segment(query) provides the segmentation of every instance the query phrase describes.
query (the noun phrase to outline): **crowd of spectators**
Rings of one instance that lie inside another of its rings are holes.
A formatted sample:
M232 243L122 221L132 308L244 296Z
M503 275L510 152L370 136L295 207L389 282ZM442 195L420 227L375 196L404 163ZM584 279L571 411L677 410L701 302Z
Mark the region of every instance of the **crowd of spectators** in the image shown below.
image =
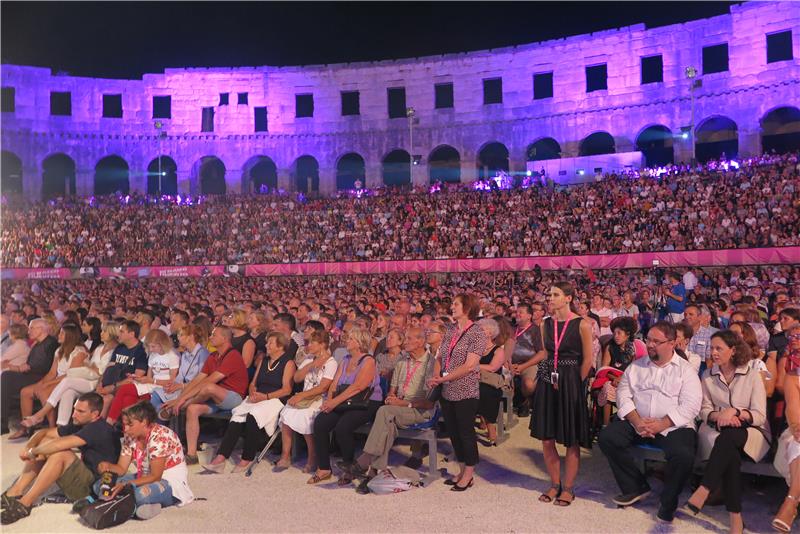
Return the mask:
M247 450L236 470L246 469L268 435L283 432L284 453L291 450L291 433L303 434L310 450L304 470L311 475L307 484L326 482L337 472L340 487L358 481L357 492L370 493L370 481L381 474L398 427L429 420L437 400L461 471L447 482L456 493L472 488L479 457L477 442L495 446L491 417L500 403L482 411L488 388L511 387L522 368L515 356L517 339L531 329L536 382L530 403L532 437L542 440L552 485L538 500L566 507L573 501L581 447L592 447L586 402L587 379L606 363L622 372L613 398L619 414L599 435L600 448L608 458L622 493L611 500L620 506L630 506L651 492L642 473L635 472L626 449L648 439L666 450L669 466L657 518L671 522L697 452L709 460L706 476L687 507L694 513L725 480L732 532L742 531L741 493L729 481L740 480L738 456L742 451L756 461L763 459L771 443L778 444L774 465L791 483L788 495L772 524L791 526L799 485L795 473L800 466L800 418L795 409L800 350L800 270L797 264L753 267L688 268L679 271L639 270L448 274L356 277L238 278L110 280L52 280L10 283L3 296L2 349L14 343L10 329L29 324L32 344L28 362L2 368L3 433L9 432L14 400L24 401L26 388L57 387L78 376L72 371L83 366L82 380L94 381L97 394L81 392L72 417L88 398L91 421L112 426L120 409L126 440L119 457L87 468L80 493L100 492L94 478L106 470L121 476L131 462L149 455L149 467L117 482L133 485L140 518L151 517L163 507L192 501L186 466L199 463L200 416L232 410L233 422L217 455L205 468L221 473L239 436L244 434ZM4 525L30 515L34 497L15 484L5 495ZM729 384L737 373L748 377L745 387L718 410L708 385L719 372ZM686 386L659 391L665 406L655 405L640 385L659 382L633 378L657 375L663 371L673 383ZM53 395L40 395L51 407L31 416L30 403L22 402L20 414L27 417L11 438L23 437L55 407ZM176 435L158 423L185 412L185 452ZM356 457L355 428L375 420L362 454ZM102 362L106 343L113 353L103 373L85 357L89 350ZM330 435L335 434L343 461L331 465ZM787 415L767 407L767 397L777 400L786 395ZM568 447L563 484L555 443ZM487 440L477 439L474 426L476 412L483 418ZM49 373L33 369L33 359L50 355ZM697 449L694 419L700 416L705 447ZM295 466L286 454L274 465L277 473ZM418 468L425 452L417 449L406 464ZM645 339L646 354L637 354L631 338ZM247 345L255 346L253 357L243 357ZM160 433L153 443L142 441L153 432ZM774 389L768 394L763 381L774 381ZM30 462L39 461L35 442ZM582 412L580 420L571 418L570 411ZM431 394L442 383L440 399ZM176 394L165 400L159 391ZM193 364L205 354L203 366Z
M360 197L309 200L289 195L224 196L182 199L133 196L68 198L39 203L8 204L3 211L0 266L22 268L279 263L458 258L481 258L716 249L796 245L800 243L800 165L796 154L767 155L733 164L716 162L694 168L672 167L608 175L593 183L564 187L548 184L505 190L476 191L473 184L446 186L439 190L385 191Z

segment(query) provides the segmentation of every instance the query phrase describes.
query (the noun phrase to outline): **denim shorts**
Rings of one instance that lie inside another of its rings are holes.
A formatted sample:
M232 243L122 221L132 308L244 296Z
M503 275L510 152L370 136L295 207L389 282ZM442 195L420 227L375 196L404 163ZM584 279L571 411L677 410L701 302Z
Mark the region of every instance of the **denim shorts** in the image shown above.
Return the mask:
M243 400L242 396L235 392L229 390L222 402L218 404L211 400L207 401L207 406L209 406L210 410L209 414L212 414L223 411L229 411L239 405Z

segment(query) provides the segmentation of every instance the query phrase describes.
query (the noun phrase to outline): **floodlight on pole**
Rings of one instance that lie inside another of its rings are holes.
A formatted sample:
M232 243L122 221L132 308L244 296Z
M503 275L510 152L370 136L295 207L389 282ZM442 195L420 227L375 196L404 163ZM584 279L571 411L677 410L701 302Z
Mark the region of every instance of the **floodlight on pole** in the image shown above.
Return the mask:
M409 123L409 176L410 182L413 188L413 169L414 165L413 146L413 132L414 120L416 116L416 110L412 107L408 107L406 110L406 115L408 119Z
M697 85L695 79L697 76L698 72L696 68L692 66L688 66L685 70L685 74L690 83L690 98L691 106L690 127L691 149L691 163L694 164L696 158L695 121L694 114L695 116L694 103L694 92Z

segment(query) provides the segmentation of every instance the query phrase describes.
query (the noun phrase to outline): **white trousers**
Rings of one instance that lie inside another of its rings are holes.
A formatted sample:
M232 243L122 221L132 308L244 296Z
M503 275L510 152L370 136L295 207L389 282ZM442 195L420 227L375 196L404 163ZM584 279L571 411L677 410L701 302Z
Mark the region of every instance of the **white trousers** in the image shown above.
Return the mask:
M89 392L94 391L97 381L68 376L63 378L59 384L54 389L48 398L47 403L54 407L58 406L57 417L57 425L62 426L70 422L74 404L79 396Z

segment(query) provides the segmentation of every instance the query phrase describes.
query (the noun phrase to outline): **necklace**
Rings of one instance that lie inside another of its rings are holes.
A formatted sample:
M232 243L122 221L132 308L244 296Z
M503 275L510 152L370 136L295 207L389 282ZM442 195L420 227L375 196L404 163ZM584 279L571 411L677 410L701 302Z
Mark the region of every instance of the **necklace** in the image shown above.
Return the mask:
M273 366L271 365L271 361L268 361L267 368L268 368L268 372L270 372L274 371L277 367L280 361L280 359L276 359L278 360L275 360L275 365Z

